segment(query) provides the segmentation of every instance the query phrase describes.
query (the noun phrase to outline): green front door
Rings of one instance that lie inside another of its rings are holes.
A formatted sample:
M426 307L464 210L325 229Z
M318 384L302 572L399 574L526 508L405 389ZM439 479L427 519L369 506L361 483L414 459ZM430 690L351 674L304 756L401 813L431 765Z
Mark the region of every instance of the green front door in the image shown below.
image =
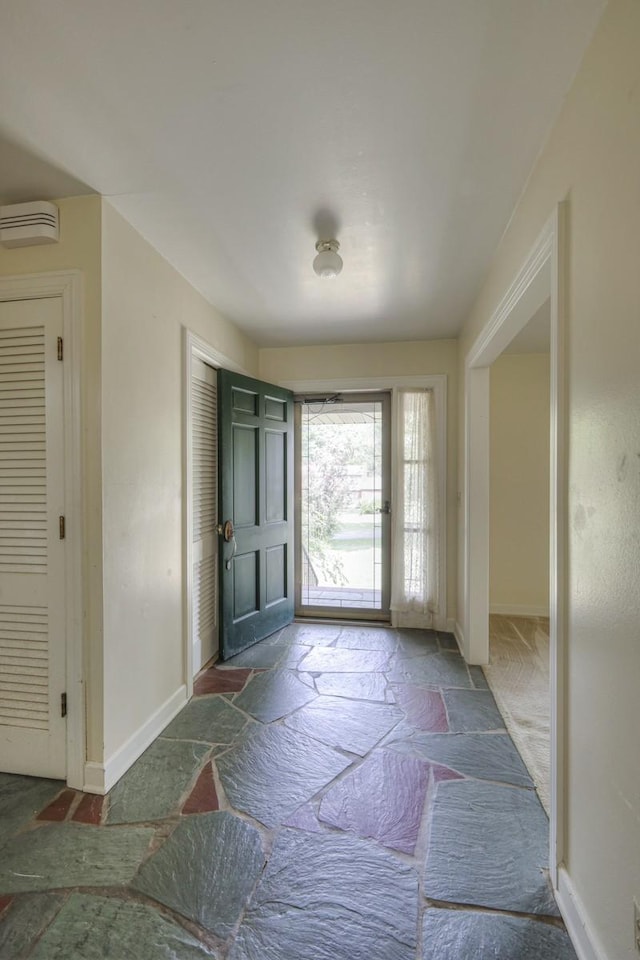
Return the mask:
M294 608L293 560L293 396L290 391L225 370L218 370L218 393L220 561L220 657L225 660L291 622Z

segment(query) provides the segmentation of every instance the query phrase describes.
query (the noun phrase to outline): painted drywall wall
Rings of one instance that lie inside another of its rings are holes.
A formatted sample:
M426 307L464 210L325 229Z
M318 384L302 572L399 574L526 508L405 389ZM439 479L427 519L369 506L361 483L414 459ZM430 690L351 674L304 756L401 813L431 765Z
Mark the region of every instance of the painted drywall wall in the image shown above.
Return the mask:
M640 501L640 175L640 4L635 0L611 0L498 250L489 275L464 330L460 350L461 370L470 348L517 273L558 201L567 199L567 354L565 374L568 396L568 532L569 540L566 697L566 878L581 904L591 937L608 960L634 959L633 898L640 898L640 769L637 740L640 723L640 617L638 508ZM463 602L458 615L464 620Z
M183 659L183 488L183 327L187 327L251 374L257 374L257 350L233 325L225 321L106 201L102 202L102 326L104 582L104 646L105 756L106 764L173 697L185 681Z
M102 676L102 545L100 344L101 308L101 268L100 255L101 233L101 199L95 195L56 201L60 214L60 242L55 244L9 249L0 247L0 276L10 276L79 269L83 275L84 297L82 340L82 383L83 501L84 542L83 587L87 721L87 751L89 760L99 760L102 754L103 729Z
M402 377L447 374L447 414L448 420L447 445L447 616L453 620L456 608L456 494L458 362L457 341L441 340L437 341L399 342L282 348L264 348L259 351L260 379L276 383L343 378L347 380L397 376Z
M549 356L544 354L503 354L490 368L490 607L495 612L528 615L548 615L549 593L549 455L550 445Z

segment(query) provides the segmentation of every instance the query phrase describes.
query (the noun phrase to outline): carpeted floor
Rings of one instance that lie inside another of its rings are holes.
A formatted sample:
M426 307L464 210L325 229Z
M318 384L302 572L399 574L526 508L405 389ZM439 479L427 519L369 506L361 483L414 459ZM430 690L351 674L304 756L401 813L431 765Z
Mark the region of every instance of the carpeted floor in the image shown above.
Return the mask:
M487 680L505 721L506 726L530 773L543 806L549 812L550 751L549 650L549 618L532 618L491 615L490 620L490 665L484 668Z

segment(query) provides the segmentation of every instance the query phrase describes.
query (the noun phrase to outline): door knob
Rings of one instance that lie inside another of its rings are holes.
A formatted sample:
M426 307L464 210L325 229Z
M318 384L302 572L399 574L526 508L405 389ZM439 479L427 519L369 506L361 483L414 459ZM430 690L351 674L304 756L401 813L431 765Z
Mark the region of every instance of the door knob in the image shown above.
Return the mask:
M228 520L217 526L218 534L222 536L225 542L232 543L233 548L231 555L225 562L225 568L227 571L231 570L233 558L235 557L237 550L237 542L235 537L234 526L232 520Z
M232 520L228 520L223 524L218 524L217 531L219 535L223 536L224 542L231 542L234 538L234 528Z

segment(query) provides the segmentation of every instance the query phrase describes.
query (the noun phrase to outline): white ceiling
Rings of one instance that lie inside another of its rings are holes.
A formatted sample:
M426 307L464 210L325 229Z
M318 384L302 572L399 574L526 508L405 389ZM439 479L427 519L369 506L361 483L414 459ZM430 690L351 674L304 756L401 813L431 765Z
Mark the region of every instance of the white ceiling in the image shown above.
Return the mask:
M457 334L602 11L603 0L264 0L0 0L0 200L7 202L96 191L111 198L116 208L228 318L263 345L441 338ZM345 268L336 281L319 280L310 269L317 237L337 236Z

